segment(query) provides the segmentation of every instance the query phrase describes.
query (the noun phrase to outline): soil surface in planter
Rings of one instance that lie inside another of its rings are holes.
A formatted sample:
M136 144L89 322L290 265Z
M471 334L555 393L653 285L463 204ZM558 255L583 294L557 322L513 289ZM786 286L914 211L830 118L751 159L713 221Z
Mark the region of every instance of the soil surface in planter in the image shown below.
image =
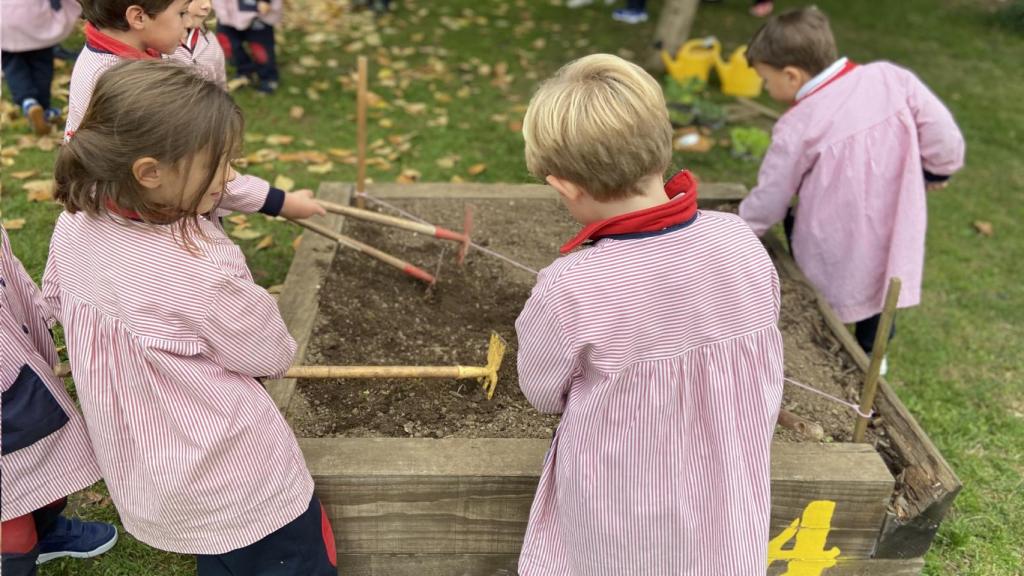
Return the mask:
M489 401L474 380L301 380L293 400L291 418L297 435L307 437L478 437L551 438L559 417L539 414L528 403L517 386L515 321L535 281L534 276L481 253L472 251L462 267L455 266L455 244L349 219L343 232L431 271L438 270L438 284L427 291L425 285L363 255L340 247L320 293L320 312L303 364L424 365L484 365L489 332L497 331L508 343L495 396ZM813 290L780 272L782 287L781 329L784 335L786 376L848 401L856 398L860 383L859 371L829 330L817 309ZM558 247L579 229L557 200L476 200L474 240L538 270L558 256ZM783 407L824 426L827 441L849 441L855 414L847 407L787 384ZM394 204L429 221L457 230L462 228L465 200L393 200ZM805 441L797 434L777 426L777 440Z

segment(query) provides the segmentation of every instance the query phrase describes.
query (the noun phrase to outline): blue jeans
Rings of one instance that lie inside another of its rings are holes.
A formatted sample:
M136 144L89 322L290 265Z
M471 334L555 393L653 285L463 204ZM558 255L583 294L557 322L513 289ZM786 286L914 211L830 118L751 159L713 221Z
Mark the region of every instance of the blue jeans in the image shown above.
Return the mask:
M2 52L2 70L11 93L13 101L20 107L26 99L33 98L45 108L51 108L51 84L54 76L53 53L53 47L23 52Z

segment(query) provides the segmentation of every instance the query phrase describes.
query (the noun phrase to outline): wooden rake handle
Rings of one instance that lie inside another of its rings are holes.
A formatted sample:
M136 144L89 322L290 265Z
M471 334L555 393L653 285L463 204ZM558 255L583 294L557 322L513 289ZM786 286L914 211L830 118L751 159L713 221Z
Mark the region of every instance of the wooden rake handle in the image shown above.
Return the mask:
M334 240L339 244L372 257L400 270L408 275L432 285L436 282L435 277L426 271L418 267L392 255L321 225L305 220L290 220L294 223Z
M469 239L466 234L453 231L442 227L388 215L373 211L343 205L322 200L316 201L328 211L355 218L438 238L460 242L468 243Z

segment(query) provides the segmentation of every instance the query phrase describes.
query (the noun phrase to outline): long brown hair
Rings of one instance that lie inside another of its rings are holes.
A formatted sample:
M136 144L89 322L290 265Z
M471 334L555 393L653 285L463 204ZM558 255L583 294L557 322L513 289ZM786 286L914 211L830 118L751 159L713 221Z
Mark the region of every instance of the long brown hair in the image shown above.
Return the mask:
M71 213L82 211L92 215L106 214L111 208L137 213L144 221L162 224L176 223L187 245L191 230L198 231L198 207L205 191L213 182L218 168L237 153L241 145L244 121L240 110L226 92L181 63L165 61L130 61L116 65L99 78L80 126L59 152L54 170L56 199ZM184 183L199 157L207 158L207 172L199 191L181 189L181 199L194 195L184 209L184 201L171 207L153 202L133 174L133 163L143 157L151 157L177 171Z

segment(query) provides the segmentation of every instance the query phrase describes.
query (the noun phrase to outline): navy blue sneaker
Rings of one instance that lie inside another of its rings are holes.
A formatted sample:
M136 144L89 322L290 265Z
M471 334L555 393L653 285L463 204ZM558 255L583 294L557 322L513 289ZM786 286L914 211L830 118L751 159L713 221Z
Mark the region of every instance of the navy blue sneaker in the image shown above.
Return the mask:
M53 530L38 542L39 553L37 564L63 557L86 558L94 557L111 549L117 541L118 536L116 528L111 524L99 522L86 522L78 519L59 516L56 521Z
M271 80L261 80L256 87L256 91L266 94L271 94L277 91L279 85L277 81Z

